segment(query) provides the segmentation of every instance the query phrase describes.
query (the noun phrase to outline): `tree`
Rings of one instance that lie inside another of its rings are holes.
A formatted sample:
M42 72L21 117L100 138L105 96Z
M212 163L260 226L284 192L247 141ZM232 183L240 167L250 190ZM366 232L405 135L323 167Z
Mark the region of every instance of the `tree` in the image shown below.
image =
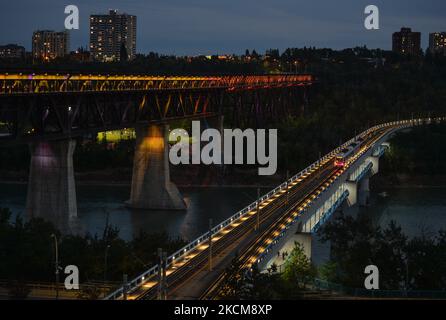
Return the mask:
M100 298L101 294L101 289L95 286L89 286L82 288L78 293L78 298L84 300L97 300Z
M237 254L233 259L230 266L227 268L225 272L228 276L227 280L224 283L219 293L220 298L225 299L239 299L243 286L243 271L241 268L241 263Z
M276 263L273 263L270 268L272 273L276 273L278 269L278 267Z
M122 42L120 48L120 62L127 62L128 60L128 54L126 46L124 42Z
M374 225L373 221L365 214L361 214L356 218L341 216L325 225L320 232L322 240L331 242L332 252L332 264L335 260L337 266L336 281L346 286L358 288L363 287L364 276L363 272L366 265L377 265L380 272L380 289L389 290L444 290L446 286L446 277L444 273L446 266L446 234L441 230L435 238L424 235L408 240L407 236L403 234L401 227L397 226L392 220L385 230ZM319 270L322 274L333 268L329 266L328 270Z
M321 265L318 269L318 274L320 278L321 279L330 282L336 282L338 281L337 272L338 267L335 261L329 261Z
M50 235L55 233L59 240L59 262L62 267L71 264L78 266L81 271L81 282L103 279L105 250L109 244L107 276L108 280L118 281L122 279L122 274L127 273L131 277L135 276L145 269L156 263L156 248L161 247L170 252L174 252L185 245L185 241L178 239L171 239L166 233L148 234L142 234L129 242L119 238L119 229L107 225L100 237L88 235L83 236L75 235L62 235L51 223L38 218L33 218L25 223L19 217L11 221L11 210L0 208L0 279L16 280L10 284L11 292L16 296L26 294L26 282L33 281L54 282L54 241Z
M25 282L21 281L10 281L8 284L8 294L10 298L14 300L18 299L22 300L26 298L27 298L31 291L31 289Z
M305 254L303 246L297 242L295 242L294 247L288 259L285 263L283 277L284 280L292 284L296 285L298 289L304 289L305 285L310 278L314 277L315 273L315 270L307 256Z

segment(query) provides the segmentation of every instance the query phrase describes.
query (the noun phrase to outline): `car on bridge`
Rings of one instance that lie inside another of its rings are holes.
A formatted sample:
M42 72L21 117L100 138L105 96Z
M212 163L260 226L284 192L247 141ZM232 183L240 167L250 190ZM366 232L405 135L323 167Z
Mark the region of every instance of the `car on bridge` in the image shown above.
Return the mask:
M345 166L346 162L351 155L355 153L355 152L362 144L364 140L364 137L360 137L357 139L349 145L341 150L335 157L334 163L335 167L341 168Z

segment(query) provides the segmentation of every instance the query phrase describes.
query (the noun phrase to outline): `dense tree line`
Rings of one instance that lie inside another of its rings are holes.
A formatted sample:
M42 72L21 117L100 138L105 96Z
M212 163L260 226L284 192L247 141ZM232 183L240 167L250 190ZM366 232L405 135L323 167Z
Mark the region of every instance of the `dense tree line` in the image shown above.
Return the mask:
M152 234L143 232L135 236L132 241L125 241L118 237L119 232L116 228L107 226L101 235L88 235L84 236L72 235L63 235L49 222L34 218L25 222L19 217L11 221L11 213L8 209L0 208L0 279L6 279L20 281L35 281L52 282L54 278L55 259L54 254L54 240L51 235L56 235L58 239L59 256L60 266L64 267L71 264L76 265L80 271L81 282L96 281L122 281L124 273L128 275L130 279L146 269L157 263L157 249L162 248L167 252L174 252L186 244L183 240L173 239L163 232ZM105 259L107 255L107 268L105 271Z
M303 246L296 242L293 249L285 262L282 266L272 265L267 272L259 272L258 268L255 264L248 270L241 268L240 259L236 256L233 260L230 266L226 269L227 279L223 284L218 298L227 300L248 299L258 299L262 300L273 299L285 300L302 298L305 292L317 274L317 270L311 263L308 257L305 255Z
M319 231L323 241L331 241L331 259L316 269L305 254L302 246L297 243L287 259L282 266L271 265L266 272L260 273L255 264L250 270L242 269L239 260L235 257L230 267L226 270L227 274L231 275L223 285L220 294L220 299L291 299L304 298L305 294L311 292L315 289L314 282L316 278L351 289L364 288L364 268L369 265L377 265L379 272L379 290L397 290L403 295L405 291L446 291L446 232L441 231L435 236L423 235L409 239L393 221L385 229L378 227L369 216L362 214L356 218L342 215L328 223Z
M378 65L356 58L351 61L338 59L327 61L310 62L319 80L309 91L309 102L305 106L305 111L300 117L289 119L275 125L279 130L279 166L283 169L287 168L297 170L317 159L319 154L323 154L360 132L375 124L400 119L445 115L446 110L444 104L446 100L446 64L441 60L428 61L420 58L413 60L396 60L391 63L391 56L387 62ZM422 151L432 146L428 143Z
M60 58L49 63L34 64L30 61L26 62L8 61L0 61L0 70L7 72L40 73L44 72L51 73L76 73L99 74L139 74L162 75L206 75L251 74L261 74L265 72L260 61L228 60L219 60L216 55L210 59L204 56L194 57L179 57L171 55L162 55L155 53L150 53L147 55L138 55L132 61L116 62L83 62L73 61L68 57L64 58Z
M440 231L434 236L425 234L409 239L393 221L384 229L375 223L372 217L361 213L357 218L342 215L326 224L321 230L322 240L331 242L332 267L332 273L327 275L327 279L354 288L362 288L364 283L364 268L368 265L376 265L380 272L380 289L391 290L446 290L446 231Z
M413 175L419 175L440 176L446 174L446 150L444 147L446 144L446 125L431 124L433 125L417 127L407 132L399 132L390 141L391 148L385 155L382 164L383 173L388 176L394 176L395 174L402 173Z

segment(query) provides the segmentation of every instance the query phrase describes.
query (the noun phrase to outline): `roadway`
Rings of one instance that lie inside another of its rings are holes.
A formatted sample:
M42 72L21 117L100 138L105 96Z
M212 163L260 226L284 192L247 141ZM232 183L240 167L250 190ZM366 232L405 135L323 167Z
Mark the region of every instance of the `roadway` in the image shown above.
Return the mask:
M275 196L260 204L259 228L256 228L257 222L257 209L252 210L244 217L213 235L212 242L212 271L209 270L209 247L208 242L204 243L181 260L173 263L166 269L167 299L212 299L217 296L222 283L230 277L225 271L235 258L239 260L243 268L248 268L257 261L258 257L280 232L284 226L298 216L301 210L313 200L339 176L356 160L365 152L390 129L380 129L366 137L364 143L350 159L344 168L335 168L333 158L329 158L315 166L312 170L295 181ZM128 295L128 299L157 299L158 287L158 276L154 275L141 286Z
M380 139L383 135L387 134L390 129L379 130L367 137L361 148L357 150L357 153L350 158L345 167L341 168L337 168L331 165L332 170L326 174L322 173L321 176L325 178L318 179L320 184L317 187L297 201L295 205L280 216L275 222L270 224L258 238L243 252L238 257L238 264L241 269L249 269L252 265L256 263L257 259L274 239L283 229L286 225L296 218L307 205L334 182L336 178L343 174L347 170L349 166L374 145L375 142ZM208 288L200 297L200 299L213 299L218 298L222 284L235 275L223 272ZM333 161L328 162L333 164Z

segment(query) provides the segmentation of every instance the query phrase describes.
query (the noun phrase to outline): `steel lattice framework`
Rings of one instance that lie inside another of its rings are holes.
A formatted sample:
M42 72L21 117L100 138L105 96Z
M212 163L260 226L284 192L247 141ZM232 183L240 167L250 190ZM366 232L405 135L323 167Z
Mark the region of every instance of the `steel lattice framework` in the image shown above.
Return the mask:
M171 121L179 119L207 117L232 113L233 122L237 124L258 124L284 115L288 109L296 105L297 87L306 87L314 82L313 75L220 76L199 77L179 76L91 75L0 74L0 143L8 142L17 143L31 141L37 139L52 139L65 138L103 131L133 127L142 124Z
M92 92L117 91L178 90L209 89L223 88L229 91L244 90L264 88L310 85L314 80L312 75L274 75L252 76L195 77L144 76L120 75L113 76L89 75L41 75L31 74L27 75L19 74L0 74L1 90L0 95L23 94L56 93L79 92Z

